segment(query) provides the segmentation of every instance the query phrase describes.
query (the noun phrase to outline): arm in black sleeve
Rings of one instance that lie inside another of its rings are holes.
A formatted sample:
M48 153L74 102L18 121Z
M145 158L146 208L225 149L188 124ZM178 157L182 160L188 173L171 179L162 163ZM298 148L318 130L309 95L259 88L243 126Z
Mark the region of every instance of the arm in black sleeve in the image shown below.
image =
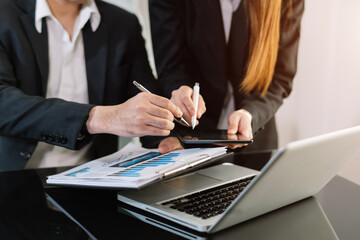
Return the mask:
M48 142L48 143L65 147L71 149L78 149L90 141L91 136L87 135L84 139L79 140L78 137L82 130L87 119L87 115L92 106L90 105L69 102L59 99L46 99L42 97L27 95L17 87L19 83L15 77L13 67L10 60L9 53L0 42L0 135L3 136ZM28 81L36 81L33 79L28 79Z

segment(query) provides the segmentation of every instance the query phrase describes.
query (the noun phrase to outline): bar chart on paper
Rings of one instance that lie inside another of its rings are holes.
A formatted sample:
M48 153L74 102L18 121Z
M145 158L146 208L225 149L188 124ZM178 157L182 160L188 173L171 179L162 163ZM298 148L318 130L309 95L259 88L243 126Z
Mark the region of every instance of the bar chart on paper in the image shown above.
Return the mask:
M120 188L139 188L157 180L173 174L198 165L218 156L226 154L226 147L207 148L196 148L173 151L165 154L161 154L157 151L153 149L152 150L130 146L127 151L127 147L111 155L95 160L86 163L59 174L48 176L47 183L51 184L101 187Z
M130 177L141 177L141 172L146 169L151 171L151 167L153 172L160 171L159 166L173 165L176 161L176 157L178 157L181 153L170 153L162 155L158 153L151 152L146 154L139 157L135 158L129 160L124 163L114 165L113 167L118 167L122 168L126 167L127 168L119 171L109 176Z

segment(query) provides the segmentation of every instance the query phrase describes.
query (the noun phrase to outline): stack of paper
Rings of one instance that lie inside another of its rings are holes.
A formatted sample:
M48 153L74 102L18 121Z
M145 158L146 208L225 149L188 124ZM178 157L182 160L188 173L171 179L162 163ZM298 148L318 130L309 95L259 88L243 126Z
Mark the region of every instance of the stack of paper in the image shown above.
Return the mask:
M174 151L166 154L161 154L155 149L150 150L139 147L132 143L130 143L119 151L113 154L84 164L59 174L48 176L47 183L51 184L64 185L89 186L123 188L138 188L145 185L162 178L182 171L206 162L215 157L226 154L226 147L206 148L197 148Z

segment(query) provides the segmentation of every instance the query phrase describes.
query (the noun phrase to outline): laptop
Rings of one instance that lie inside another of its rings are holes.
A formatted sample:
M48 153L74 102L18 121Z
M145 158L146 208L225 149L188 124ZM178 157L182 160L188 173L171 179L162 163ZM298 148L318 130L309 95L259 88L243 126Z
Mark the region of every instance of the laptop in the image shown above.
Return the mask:
M314 195L324 187L348 161L352 159L360 150L360 126L322 135L290 143L278 150L261 170L257 171L239 166L228 164L224 164L204 169L149 186L141 190L129 190L119 191L117 195L118 200L133 207L140 209L161 217L169 221L199 232L213 233Z
M209 235L206 233L197 232L184 227L178 224L175 224L163 218L147 212L127 206L119 202L118 212L127 215L181 237L181 238L193 240L203 240L210 239L214 240L233 239L247 239L266 240L270 239L283 240L288 240L290 235L292 240L316 239L317 240L340 240L324 211L315 197L310 197L305 199L270 212L237 225ZM139 224L140 229L143 225Z

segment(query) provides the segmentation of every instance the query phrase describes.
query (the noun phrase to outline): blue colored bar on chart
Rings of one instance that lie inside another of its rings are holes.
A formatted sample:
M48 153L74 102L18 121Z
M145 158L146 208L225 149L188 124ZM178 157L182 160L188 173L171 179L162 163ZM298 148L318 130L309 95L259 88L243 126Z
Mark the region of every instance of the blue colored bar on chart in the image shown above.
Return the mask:
M134 161L130 162L128 162L128 165L120 165L123 166L131 166L126 169L110 175L112 176L125 177L140 177L140 172L145 169L148 168L155 168L162 165L166 165L170 163L174 163L175 161L174 159L180 155L180 153L167 153L169 154L161 155L148 155L153 157L147 158L148 161L142 161L145 159L141 157L141 161L136 161L138 164L134 165Z

